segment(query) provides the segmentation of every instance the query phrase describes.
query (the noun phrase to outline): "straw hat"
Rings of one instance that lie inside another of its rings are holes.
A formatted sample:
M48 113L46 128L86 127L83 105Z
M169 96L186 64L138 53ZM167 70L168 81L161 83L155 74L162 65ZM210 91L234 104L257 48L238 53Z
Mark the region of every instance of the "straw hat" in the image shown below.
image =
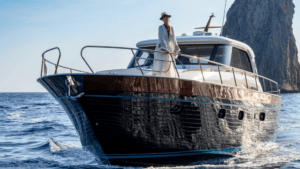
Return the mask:
M164 16L172 17L171 16L170 14L169 16L167 12L163 12L161 15L160 20L162 20Z

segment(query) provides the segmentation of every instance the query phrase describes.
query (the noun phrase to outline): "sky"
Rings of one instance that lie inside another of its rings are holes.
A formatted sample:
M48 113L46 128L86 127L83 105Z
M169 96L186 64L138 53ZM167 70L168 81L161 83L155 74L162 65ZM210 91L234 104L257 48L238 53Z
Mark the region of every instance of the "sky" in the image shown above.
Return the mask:
M174 28L176 36L180 36L184 33L191 35L195 31L195 27L205 26L209 17L213 12L216 17L212 20L211 26L220 26L222 25L225 0L110 0L47 0L0 0L0 92L47 92L36 80L40 77L41 69L42 53L48 49L55 47L59 47L62 55L60 65L66 66L85 71L90 71L84 63L80 56L81 48L87 45L136 47L136 43L143 40L157 38L158 34L158 26L162 24L159 19L162 12L168 12L171 16L170 23ZM94 71L122 68L126 68L132 56L131 51L127 51L107 49L88 49L84 52L84 56ZM295 6L295 12L293 22L294 33L298 49L300 46L300 18L300 0L294 0ZM58 51L52 51L45 55L46 59L57 63L58 55ZM48 64L47 66L48 74L54 74L54 67ZM234 1L235 0L227 0L226 12ZM57 73L65 73L69 71L59 68ZM210 29L214 33L220 33L220 29Z

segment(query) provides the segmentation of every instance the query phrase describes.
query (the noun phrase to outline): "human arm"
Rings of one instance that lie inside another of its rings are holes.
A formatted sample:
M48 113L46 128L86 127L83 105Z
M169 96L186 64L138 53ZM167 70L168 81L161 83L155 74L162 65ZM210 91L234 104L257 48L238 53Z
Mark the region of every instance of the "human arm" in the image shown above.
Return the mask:
M178 53L178 55L181 55L181 52L179 51L181 51L179 47L176 39L175 34L173 27L172 28L172 39L175 46L175 53Z
M165 40L164 37L163 27L161 26L160 25L158 32L158 37L159 41L158 42L158 49L161 50L166 51L165 55L166 54L170 53L169 52L167 49L167 45Z

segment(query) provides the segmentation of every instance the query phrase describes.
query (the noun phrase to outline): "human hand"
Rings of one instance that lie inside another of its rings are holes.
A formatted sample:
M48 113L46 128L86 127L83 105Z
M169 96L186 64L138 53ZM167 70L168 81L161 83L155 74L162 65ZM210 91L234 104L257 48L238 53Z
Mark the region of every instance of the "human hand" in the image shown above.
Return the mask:
M169 51L165 51L165 54L169 54L170 52Z
M182 55L182 53L180 52L178 52L178 55Z

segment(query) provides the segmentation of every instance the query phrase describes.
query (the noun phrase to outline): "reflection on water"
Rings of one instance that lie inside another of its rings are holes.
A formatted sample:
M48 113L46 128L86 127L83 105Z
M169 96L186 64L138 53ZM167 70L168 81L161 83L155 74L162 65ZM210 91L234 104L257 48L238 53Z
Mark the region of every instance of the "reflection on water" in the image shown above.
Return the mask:
M103 165L91 154L82 149L75 130L66 114L57 102L47 93L0 93L0 166L10 168L113 168L131 168L129 167L109 166ZM240 168L275 168L300 168L300 117L299 113L300 109L300 94L282 94L282 105L276 142L271 142L243 147L243 150L232 157L217 158L194 163L194 165L173 167L172 168L231 168L235 167ZM162 168L170 168L172 167L159 167Z

